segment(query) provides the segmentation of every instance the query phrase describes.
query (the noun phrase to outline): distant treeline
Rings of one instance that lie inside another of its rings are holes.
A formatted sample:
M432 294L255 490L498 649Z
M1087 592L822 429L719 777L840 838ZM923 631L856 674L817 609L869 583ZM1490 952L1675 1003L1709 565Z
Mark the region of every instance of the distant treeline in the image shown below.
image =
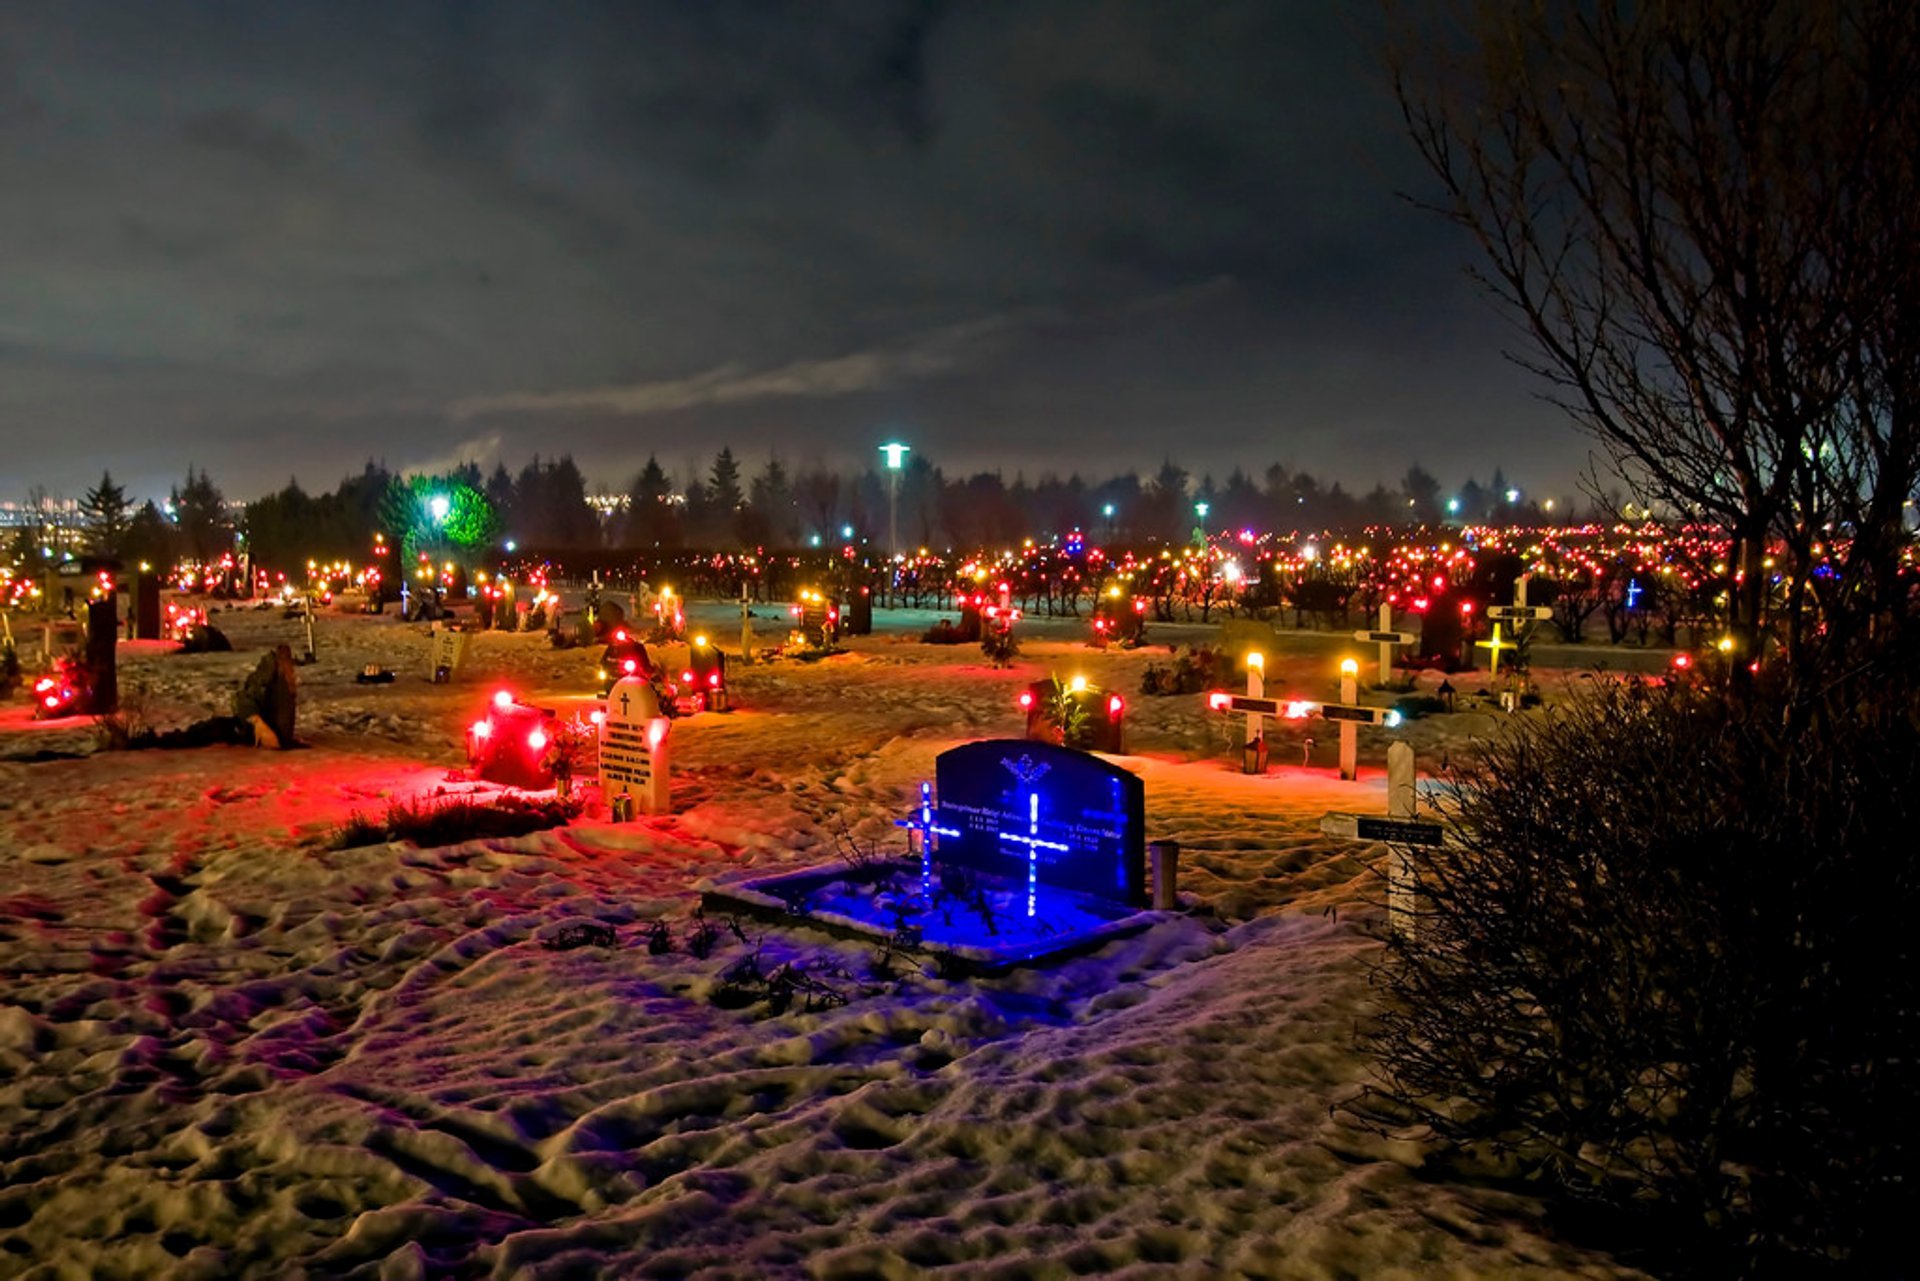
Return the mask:
M377 532L398 544L418 517L407 505L436 486L485 500L488 541L552 549L804 549L859 541L883 547L889 536L889 475L876 469L847 474L814 467L794 472L773 458L748 477L730 449L721 449L703 475L673 477L651 456L617 503L590 503L585 478L571 456L531 459L517 471L466 464L440 477L400 477L372 460L329 492L310 494L295 481L234 511L207 473L192 467L167 504L132 505L107 474L81 505L90 551L157 563L216 558L242 542L258 564L291 570L310 559L364 562ZM993 472L953 475L917 456L897 476L897 530L902 549L995 547L1082 531L1092 542L1138 546L1186 542L1195 528L1273 531L1340 529L1380 523L1522 522L1546 516L1534 500L1511 489L1498 468L1485 485L1470 477L1451 491L1418 463L1409 467L1394 488L1381 483L1362 494L1275 463L1256 478L1238 467L1222 482L1166 462L1149 477L1129 471L1096 481L1047 473L1035 480ZM20 529L10 549L17 564L45 557L43 531Z

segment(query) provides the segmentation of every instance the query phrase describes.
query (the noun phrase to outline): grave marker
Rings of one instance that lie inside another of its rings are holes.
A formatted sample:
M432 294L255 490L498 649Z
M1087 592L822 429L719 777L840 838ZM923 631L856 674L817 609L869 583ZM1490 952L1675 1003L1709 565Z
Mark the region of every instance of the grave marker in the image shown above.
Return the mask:
M1138 907L1148 905L1144 826L1144 785L1138 777L1096 756L1028 740L987 740L950 749L936 759L937 804L913 825L934 839L923 842L923 875L933 878L944 865L1026 882L1028 916L1035 915L1042 896L1049 890L1063 890Z
M603 800L614 810L618 798L630 796L641 811L651 814L666 813L670 804L670 767L668 747L670 725L649 682L635 677L625 677L616 682L610 691L598 735L600 783Z
M1327 835L1350 840L1386 842L1393 846L1387 868L1389 921L1394 932L1410 936L1416 926L1417 879L1406 848L1412 846L1438 846L1445 842L1444 824L1417 816L1413 750L1407 743L1394 743L1388 751L1388 815L1384 817L1333 811L1322 818L1321 829Z
M431 663L433 684L450 683L464 663L470 643L468 634L439 626L435 624L431 633Z
M1353 632L1354 640L1377 643L1379 650L1379 685L1384 686L1389 683L1393 660L1393 649L1398 646L1414 644L1419 638L1412 634L1395 631L1392 624L1392 606L1384 601L1379 607L1379 627L1375 630Z

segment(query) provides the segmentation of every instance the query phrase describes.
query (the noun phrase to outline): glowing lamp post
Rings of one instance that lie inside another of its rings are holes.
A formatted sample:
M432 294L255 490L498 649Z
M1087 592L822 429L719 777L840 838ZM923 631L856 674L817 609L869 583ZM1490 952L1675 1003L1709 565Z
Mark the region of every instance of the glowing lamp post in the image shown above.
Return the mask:
M899 553L899 544L897 528L897 495L900 472L903 468L905 455L910 452L910 447L897 442L890 442L879 447L880 452L884 455L889 481L889 555L897 557Z

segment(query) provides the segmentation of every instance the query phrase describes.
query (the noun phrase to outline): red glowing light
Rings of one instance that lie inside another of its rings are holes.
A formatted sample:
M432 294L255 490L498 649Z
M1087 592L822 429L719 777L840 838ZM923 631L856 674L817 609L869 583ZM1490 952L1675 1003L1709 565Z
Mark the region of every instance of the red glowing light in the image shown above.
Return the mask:
M631 658L624 660L623 669L627 674L634 674L637 670L637 660Z
M1681 670L1686 670L1690 668L1692 664L1692 660L1690 655L1683 653L1675 655L1672 661L1675 668Z
M491 736L492 728L490 721L484 719L474 723L470 730L473 736L480 739L485 739Z
M590 722L595 725L601 725L605 719L605 713L601 710L595 710L589 716Z
M1116 694L1111 696L1108 701L1108 711L1110 718L1119 718L1124 708L1124 701L1122 697Z
M1023 710L1032 708L1034 700L1031 692L1022 692L1018 698L1018 704Z
M1226 692L1214 691L1209 694L1208 703L1210 710L1221 711L1229 709L1231 705L1232 696Z
M682 681L689 684L694 682L694 674L691 670L683 671Z
M60 701L58 697L50 694L45 697L44 702L45 706L49 709L53 709L58 707Z
M36 683L35 688L36 692L43 693L54 688L55 682L50 678L44 678Z
M628 640L627 635L624 629L617 629L615 635L616 642L624 642Z
M1473 601L1462 601L1460 607L1460 611L1463 615L1472 613L1474 608Z
M493 703L496 708L507 709L512 705L513 699L510 691L500 690L493 697Z
M709 687L718 688L720 684L720 673L716 670L709 673L708 678Z
M530 750L536 752L543 751L549 739L542 729L535 729L528 734L527 743Z

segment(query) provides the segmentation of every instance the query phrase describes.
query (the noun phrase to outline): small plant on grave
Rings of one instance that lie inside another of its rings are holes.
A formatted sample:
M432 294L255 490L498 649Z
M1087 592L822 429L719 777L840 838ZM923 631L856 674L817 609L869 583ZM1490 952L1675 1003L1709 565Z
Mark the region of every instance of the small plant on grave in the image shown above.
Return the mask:
M1008 667L1019 652L1019 644L1010 621L1003 623L996 619L984 632L981 641L982 652L995 667Z
M148 689L143 683L134 683L121 691L116 710L93 717L102 749L112 751L123 751L142 746L150 746L155 734L150 721L149 711L151 702Z
M1090 726L1089 716L1084 695L1054 675L1042 703L1043 722L1052 730L1052 741L1067 746L1074 746L1085 742Z
M655 919L648 927L645 937L646 946L650 955L663 955L671 952L673 948L672 933L665 919Z
M703 908L696 907L692 917L692 927L687 938L687 950L695 959L704 959L710 955L718 938L718 933L711 922L705 915Z
M542 947L548 950L572 950L584 947L610 948L616 945L617 937L613 928L599 921L578 920L566 922L541 940Z

